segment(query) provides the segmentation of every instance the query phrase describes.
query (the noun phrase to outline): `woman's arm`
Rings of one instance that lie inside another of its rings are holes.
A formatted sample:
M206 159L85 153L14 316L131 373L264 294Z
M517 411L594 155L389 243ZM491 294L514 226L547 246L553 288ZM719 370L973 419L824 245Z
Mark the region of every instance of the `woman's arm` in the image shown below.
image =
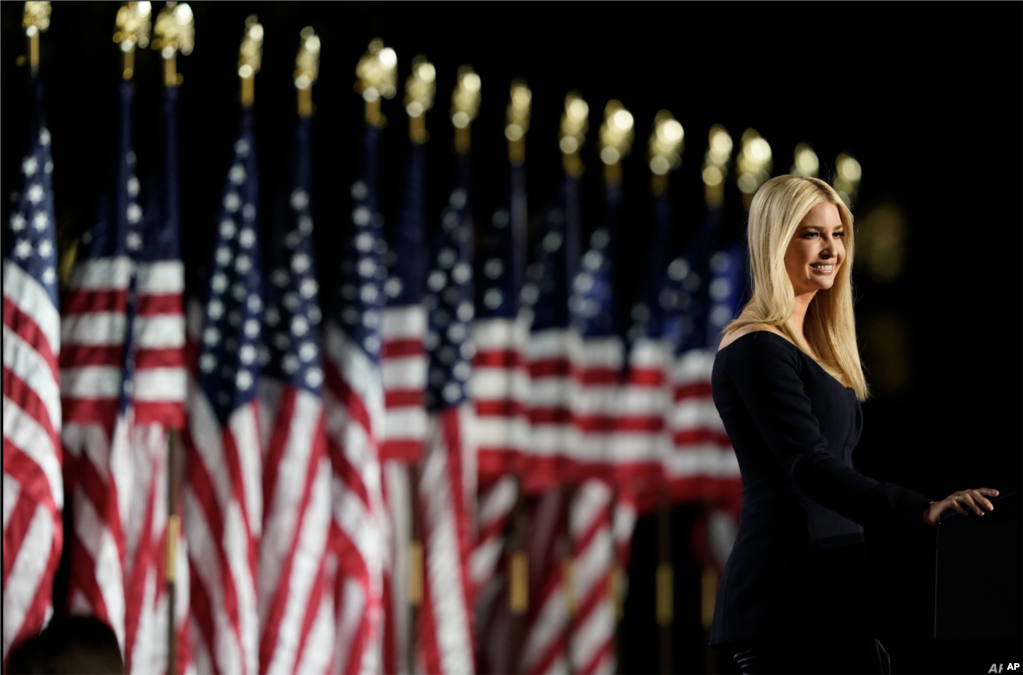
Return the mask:
M775 458L786 474L803 494L826 507L860 524L888 522L893 518L903 524L919 523L925 509L930 508L931 500L915 492L891 483L882 484L844 465L828 451L828 440L822 435L799 373L799 355L794 347L775 339L748 339L743 348L732 353L728 372L757 428Z

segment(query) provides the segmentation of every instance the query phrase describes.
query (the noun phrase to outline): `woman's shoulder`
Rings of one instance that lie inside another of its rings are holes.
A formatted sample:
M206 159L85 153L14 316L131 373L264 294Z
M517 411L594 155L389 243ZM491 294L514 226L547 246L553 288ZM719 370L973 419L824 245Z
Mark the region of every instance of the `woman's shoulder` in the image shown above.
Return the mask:
M776 326L765 324L755 323L742 326L724 335L718 347L719 352L747 335L757 333L774 335L786 342L795 347ZM743 342L748 344L754 342L777 342L773 340L762 341L755 339L759 336L755 336Z

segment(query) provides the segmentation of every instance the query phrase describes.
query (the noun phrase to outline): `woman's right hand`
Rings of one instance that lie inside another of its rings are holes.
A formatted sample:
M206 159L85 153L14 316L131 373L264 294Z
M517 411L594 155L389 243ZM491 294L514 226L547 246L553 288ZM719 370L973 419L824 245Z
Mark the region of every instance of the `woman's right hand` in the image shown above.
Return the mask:
M924 511L922 519L924 523L932 527L937 525L940 514L946 510L953 509L964 516L975 515L983 516L986 511L992 511L994 507L987 497L994 497L999 495L997 490L985 488L958 491L941 501L937 502L931 502Z

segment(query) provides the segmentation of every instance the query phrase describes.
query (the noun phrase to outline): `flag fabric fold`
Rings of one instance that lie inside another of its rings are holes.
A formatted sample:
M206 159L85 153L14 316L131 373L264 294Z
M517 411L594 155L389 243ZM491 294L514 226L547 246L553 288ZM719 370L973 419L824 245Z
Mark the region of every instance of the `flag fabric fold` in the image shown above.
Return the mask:
M180 254L180 232L177 142L177 88L165 89L161 106L162 156L153 180L146 185L146 204L142 224L142 246L136 256L136 288L137 308L131 328L135 348L134 417L132 458L136 498L126 527L126 671L133 673L164 672L168 666L167 641L168 605L165 562L167 529L169 429L182 429L188 375L185 366L184 269ZM178 672L189 671L187 624L183 619L175 623ZM187 589L187 564L175 568L176 584ZM181 617L187 616L187 599L182 598L175 612ZM179 530L177 547L183 550L183 534Z
M468 157L460 156L457 185L451 194L432 248L426 303L430 313L427 340L429 370L426 396L429 419L427 442L420 474L417 501L422 523L424 554L424 597L419 616L416 672L449 674L475 672L472 604L473 590L468 567L475 526L473 520L476 491L476 451L472 435L474 411L466 390L474 354L469 332L474 316L472 250L472 227Z
M65 479L71 500L73 529L69 537L70 557L68 609L71 613L95 616L111 626L124 656L135 646L126 642L127 568L133 563L139 540L127 541L126 533L134 507L144 509L150 495L135 492L134 403L136 356L134 325L138 309L138 277L136 263L143 246L143 226L132 139L133 83L124 81L120 88L120 125L111 188L101 196L95 225L82 235L75 264L68 281L62 320L61 385L64 416L63 445L66 452Z
M258 183L252 111L246 108L242 114L216 229L213 264L204 306L204 325L198 350L198 370L188 402L189 423L184 437L186 474L184 498L192 624L193 656L197 671L254 675L259 669L258 551L263 517L260 417L256 386L260 373L258 351L263 313L261 255L257 237Z
M27 143L9 217L3 224L2 250L3 284L3 604L2 660L5 664L12 647L42 630L53 611L52 582L60 560L64 536L62 517L64 494L60 437L62 422L58 361L61 351L61 327L58 309L57 260L50 137L43 114L41 83L31 77L28 88Z
M384 577L388 561L388 519L384 500L380 453L385 411L384 385L380 364L382 347L380 329L386 271L380 255L384 245L381 220L377 210L377 152L380 130L368 126L363 135L360 177L352 184L353 209L351 213L352 226L341 255L341 278L325 330L324 348L326 428L332 471L332 532L333 550L328 563L328 578L333 579L334 609L336 619L333 671L346 674L380 672L382 668L385 608Z
M311 118L303 117L297 122L294 143L294 174L285 219L275 222L268 264L269 273L264 318L264 344L260 346L261 376L258 384L263 460L263 523L259 557L260 674L323 673L330 664L333 639L333 604L326 577L331 510L330 492L331 470L327 449L322 393L323 373L318 326L321 316L317 300L318 289L313 256L311 193Z
M478 511L479 535L470 560L470 574L479 599L488 598L486 606L476 605L481 624L490 620L484 616L501 609L500 596L493 592L483 594L482 589L493 579L502 559L510 516L518 498L517 474L521 460L529 445L529 421L528 412L529 376L525 355L529 327L520 312L519 296L524 273L526 250L526 199L524 162L509 165L510 189L507 206L494 212L489 230L478 248L480 256L476 272L476 319L471 331L475 352L469 384L476 415L475 425L478 459L479 506Z

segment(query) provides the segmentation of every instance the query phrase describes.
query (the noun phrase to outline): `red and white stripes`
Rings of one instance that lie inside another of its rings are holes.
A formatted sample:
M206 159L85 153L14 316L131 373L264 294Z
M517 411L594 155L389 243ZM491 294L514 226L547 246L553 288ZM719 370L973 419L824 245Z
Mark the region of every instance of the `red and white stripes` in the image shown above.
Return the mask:
M16 264L5 259L3 263L3 462L3 627L2 658L6 661L11 645L34 634L41 629L52 611L52 580L59 562L63 540L62 511L64 497L59 438L62 422L58 367L60 348L60 319L56 308L43 286Z
M468 562L473 536L472 507L475 491L475 446L471 436L473 413L470 403L443 409L431 417L428 444L419 483L418 500L423 526L424 556L424 595L419 624L416 672L450 675L475 672L472 603L472 584L469 577Z
M427 358L424 345L427 323L426 309L421 304L385 308L381 313L380 333L382 342L381 367L385 400L385 413L381 439L381 460L418 461L422 455L427 426L424 399L427 375Z
M334 599L336 622L334 649L334 671L346 674L380 672L382 667L383 620L384 607L383 574L386 560L387 522L383 498L379 446L384 414L384 393L380 371L363 350L335 325L328 324L325 336L325 357L326 385L324 396L328 450L333 469L331 491L333 513L332 534L336 549L329 569L334 575Z
M63 350L61 358L62 397L65 420L62 438L67 457L64 468L71 498L73 528L69 538L70 554L69 611L97 617L110 625L124 653L126 605L125 574L126 549L125 528L135 486L132 456L133 414L130 404L125 411L117 411L124 380L124 348L128 328L126 310L133 263L129 257L86 259L76 265L69 280L61 326Z
M198 631L193 633L193 652L198 672L220 672L252 675L258 672L259 652L259 615L257 601L257 560L263 510L260 438L257 404L253 402L234 410L223 428L201 388L193 381L194 388L189 395L189 425L184 437L186 451L185 518L188 546L192 613Z
M263 492L265 503L259 569L260 674L323 673L330 661L331 631L316 630L321 606L331 600L325 578L330 520L330 464L327 456L322 399L304 390L266 378L260 384L261 417L273 426L264 436ZM324 616L332 624L333 618L329 610Z
M672 450L664 461L664 483L673 501L707 499L713 499L741 490L739 469L731 444L712 399L711 381L715 352L711 350L689 350L676 361L673 380L674 394L674 405L669 418L669 426L673 442Z
M531 493L570 481L576 471L581 439L576 420L578 403L580 399L579 362L582 346L579 334L571 329L554 328L531 333L527 347L527 357L530 373L529 395L530 433L529 450L522 461L523 489Z

